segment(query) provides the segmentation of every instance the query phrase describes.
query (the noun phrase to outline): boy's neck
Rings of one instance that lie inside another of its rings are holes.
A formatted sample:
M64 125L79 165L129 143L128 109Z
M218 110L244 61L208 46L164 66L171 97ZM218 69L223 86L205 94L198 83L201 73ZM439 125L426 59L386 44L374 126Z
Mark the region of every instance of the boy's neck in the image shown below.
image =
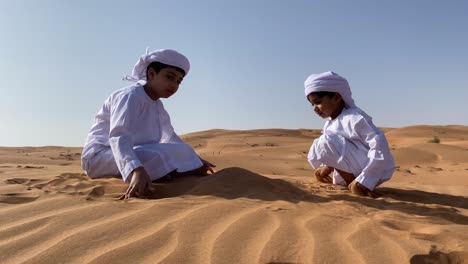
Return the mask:
M146 83L145 85L143 85L144 90L145 92L148 96L149 97L154 101L157 101L159 98L159 96L158 96L152 92L152 91L147 85Z
M342 106L337 109L337 111L330 116L332 120L336 119L342 112L345 107L343 104Z

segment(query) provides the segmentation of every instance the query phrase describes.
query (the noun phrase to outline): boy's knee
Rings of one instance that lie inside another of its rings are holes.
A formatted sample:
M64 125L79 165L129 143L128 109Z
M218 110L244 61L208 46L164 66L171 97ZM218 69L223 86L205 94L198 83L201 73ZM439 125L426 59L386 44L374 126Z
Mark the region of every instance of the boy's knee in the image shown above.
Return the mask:
M331 135L325 134L322 135L314 141L312 148L315 156L321 158L322 162L332 167L336 166L336 162L343 156L344 146L346 143L344 138L338 135Z

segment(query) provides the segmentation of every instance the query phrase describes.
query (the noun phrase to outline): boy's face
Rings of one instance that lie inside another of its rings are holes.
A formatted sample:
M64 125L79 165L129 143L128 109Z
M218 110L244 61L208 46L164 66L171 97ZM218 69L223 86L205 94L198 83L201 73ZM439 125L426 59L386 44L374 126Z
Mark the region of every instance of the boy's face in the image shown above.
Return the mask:
M164 68L159 71L159 73L155 72L151 67L148 71L148 76L147 85L150 89L150 96L157 98L168 98L177 92L178 88L184 77L184 74L180 72L173 68Z
M343 104L340 94L336 93L333 97L326 96L320 97L317 95L312 93L307 96L307 98L312 105L314 110L316 114L323 118L331 117L333 119L337 117L341 112Z

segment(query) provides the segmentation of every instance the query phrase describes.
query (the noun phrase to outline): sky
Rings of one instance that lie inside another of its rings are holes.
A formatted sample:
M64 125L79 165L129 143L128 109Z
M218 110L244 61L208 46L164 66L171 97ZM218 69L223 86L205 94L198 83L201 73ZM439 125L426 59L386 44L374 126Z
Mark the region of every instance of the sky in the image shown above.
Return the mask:
M305 98L303 83L310 74L332 70L349 80L356 104L370 115L378 127L401 127L415 125L468 125L468 1L399 1L345 0L341 1L249 0L224 1L206 0L149 1L91 0L72 1L54 0L0 0L0 146L82 146L96 114L107 97L113 92L132 83L121 79L128 74L148 46L150 50L165 48L174 49L187 56L191 63L191 69L175 95L163 101L177 133L182 134L216 128L226 129L297 128L320 129L325 122L314 113Z

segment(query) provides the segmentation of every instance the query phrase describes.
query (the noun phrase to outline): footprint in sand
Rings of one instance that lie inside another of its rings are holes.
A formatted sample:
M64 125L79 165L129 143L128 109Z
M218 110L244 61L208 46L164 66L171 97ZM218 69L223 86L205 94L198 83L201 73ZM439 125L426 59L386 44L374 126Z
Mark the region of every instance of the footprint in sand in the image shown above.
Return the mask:
M275 212L282 211L287 211L291 209L285 208L284 208L276 206L269 206L264 208Z
M33 188L42 190L47 193L54 192L58 193L71 194L86 195L88 200L103 196L105 193L105 188L100 184L89 180L84 174L74 173L65 173L46 181L34 179L22 178L11 178L4 181L8 184L22 184L28 186L28 190ZM20 197L15 197L14 199L10 198L8 199L8 203L17 203L29 201L30 198Z
M44 169L47 167L43 166L29 165L22 166L24 165L17 165L16 168L34 169Z
M24 168L29 169L43 169L47 167L43 166L39 166L28 165L24 166Z
M30 179L24 178L14 178L10 179L7 179L5 182L9 184L23 184L29 180Z
M438 167L434 167L430 166L432 167L428 167L431 172L438 171L443 171L443 169Z
M51 157L49 157L50 159L55 160L65 160L69 161L80 160L81 158L81 153L60 153L59 156Z
M28 186L35 183L42 181L37 179L19 178L11 178L4 181L8 184L21 184L28 185Z
M96 181L90 181L88 177L83 174L77 173L64 173L53 178L47 181L33 184L26 184L32 188L40 189L47 193L57 193L73 195L85 195L87 200L91 200L102 196L105 194L105 190L104 186L100 183ZM24 184L28 179L17 178L8 180L12 183L17 183Z
M0 203L15 204L19 204L31 202L37 199L40 196L20 196L26 194L18 193L8 193L6 194L1 194L0 197Z

